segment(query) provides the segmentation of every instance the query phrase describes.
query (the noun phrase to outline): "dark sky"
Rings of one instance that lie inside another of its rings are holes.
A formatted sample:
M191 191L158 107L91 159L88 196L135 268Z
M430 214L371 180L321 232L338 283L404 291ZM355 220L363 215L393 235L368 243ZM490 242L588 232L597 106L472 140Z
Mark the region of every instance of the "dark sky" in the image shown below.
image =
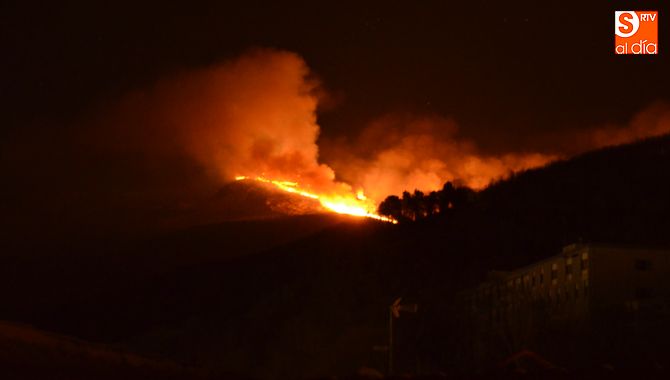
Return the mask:
M175 4L110 2L106 6L90 1L64 3L4 5L2 11L2 70L3 124L7 128L21 128L34 118L53 120L72 118L91 107L178 70L212 64L256 46L286 49L302 55L336 100L336 106L319 114L325 136L352 132L366 120L391 111L403 110L454 117L463 127L464 133L474 137L485 146L500 137L509 139L535 131L578 127L614 121L623 122L654 100L669 98L670 78L668 61L663 44L668 29L661 10L661 56L613 56L613 11L618 8L614 1L476 1L388 2L345 5L341 2L316 1L299 4L212 1ZM655 2L635 2L635 9L659 9Z

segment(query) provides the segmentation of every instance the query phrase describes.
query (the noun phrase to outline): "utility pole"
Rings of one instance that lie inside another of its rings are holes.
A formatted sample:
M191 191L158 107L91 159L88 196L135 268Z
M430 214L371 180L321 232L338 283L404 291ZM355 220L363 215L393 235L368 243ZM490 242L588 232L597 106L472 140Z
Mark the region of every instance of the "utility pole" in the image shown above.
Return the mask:
M393 373L394 367L393 368L394 361L393 352L394 354L393 337L393 322L394 318L399 318L401 311L405 312L416 313L418 309L417 304L406 304L400 305L402 298L403 297L399 297L390 305L389 310L389 327L388 350L388 374L390 377Z
M388 374L390 377L393 373L393 324L394 314L393 305L389 307L389 328L388 351Z

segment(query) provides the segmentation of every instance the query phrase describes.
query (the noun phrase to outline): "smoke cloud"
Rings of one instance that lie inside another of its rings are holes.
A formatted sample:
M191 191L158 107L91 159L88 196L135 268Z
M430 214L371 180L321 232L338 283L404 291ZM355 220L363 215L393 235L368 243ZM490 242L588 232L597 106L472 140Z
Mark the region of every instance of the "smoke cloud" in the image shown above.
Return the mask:
M132 224L171 223L187 214L200 213L190 218L202 218L202 209L212 208L212 199L222 186L238 175L263 176L304 183L321 191L340 191L348 186L334 183L334 173L330 168L318 162L316 111L318 100L318 82L311 75L303 59L290 52L260 49L212 67L184 72L128 94L113 105L104 104L71 126L47 129L38 136L28 135L17 137L6 162L22 163L20 169L15 168L14 193L24 199L12 217L26 219L30 222L51 219L57 224L66 224L69 219L74 224L109 223L123 225ZM36 215L25 216L28 209L35 210ZM208 220L193 220L194 224Z
M507 177L512 173L544 165L559 158L567 158L587 151L604 147L623 144L646 138L670 133L670 105L659 101L636 114L627 125L604 125L576 131L567 130L559 134L547 135L540 134L534 138L545 143L542 148L528 149L513 148L502 154L488 154L481 152L475 141L459 136L459 127L455 121L439 116L426 116L390 114L374 120L354 139L344 138L323 142L323 157L343 180L365 189L370 197L380 201L387 195L417 189L426 191L439 189L447 181L477 189L481 189L493 181Z
M452 120L436 116L417 117L413 115L403 115L391 114L375 120L354 141L340 140L331 142L325 152L326 157L339 176L347 181L361 186L373 198L382 199L389 194L399 194L403 191L418 189L423 191L440 189L447 180L477 189L483 188L493 180L502 178L513 172L543 165L558 157L551 154L514 152L497 156L481 154L474 141L459 137L457 124Z
M563 155L569 155L581 153L590 150L610 146L625 144L638 140L670 133L670 105L666 102L656 102L635 115L626 125L618 125L612 124L595 127L572 133L564 133L560 136L553 136L553 142L560 142L559 147Z
M663 103L655 104L638 114L626 125L609 125L537 138L557 142L549 148L525 150L510 146L505 153L493 155L482 152L474 140L462 137L455 121L439 115L408 115L389 113L364 126L358 135L331 140L318 140L317 108L323 91L302 58L294 53L274 50L256 50L218 65L173 76L125 96L114 106L104 105L73 126L16 139L3 152L10 185L5 188L5 199L24 199L7 205L15 210L4 215L14 223L21 218L37 219L25 210L35 209L40 219L62 224L69 214L77 221L134 219L138 222L173 219L197 209L209 208L208 199L236 176L258 176L298 182L306 189L322 194L353 194L362 189L373 202L380 202L388 195L416 189L427 191L439 189L447 180L478 189L513 172L543 165L557 158L567 157L588 150L670 132L670 107Z
M256 50L230 62L195 72L191 72L160 82L150 89L130 95L119 107L117 118L110 123L112 128L119 128L137 144L136 148L143 151L148 148L155 153L166 154L180 152L199 163L213 180L221 182L231 181L236 175L263 175L291 180L305 180L314 185L325 185L334 178L334 173L326 166L318 163L318 149L316 142L319 132L316 115L318 81L312 79L304 61L294 53L270 50Z

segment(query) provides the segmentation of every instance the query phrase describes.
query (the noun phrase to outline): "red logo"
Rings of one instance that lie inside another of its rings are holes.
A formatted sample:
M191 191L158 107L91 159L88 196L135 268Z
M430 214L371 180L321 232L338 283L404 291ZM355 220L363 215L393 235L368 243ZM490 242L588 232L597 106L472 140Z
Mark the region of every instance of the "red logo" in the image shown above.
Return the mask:
M658 54L658 11L615 11L615 54Z

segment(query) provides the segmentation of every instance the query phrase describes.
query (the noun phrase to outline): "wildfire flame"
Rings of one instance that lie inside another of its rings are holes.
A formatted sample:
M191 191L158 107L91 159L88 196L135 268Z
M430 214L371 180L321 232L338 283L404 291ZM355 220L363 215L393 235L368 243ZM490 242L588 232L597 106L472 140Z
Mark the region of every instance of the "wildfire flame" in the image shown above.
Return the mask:
M356 195L352 194L339 195L317 194L302 189L297 182L270 179L260 176L253 177L243 176L236 176L235 181L250 180L271 184L280 190L299 195L308 198L318 200L322 207L328 210L336 213L359 217L366 217L381 221L397 224L397 221L392 218L387 217L374 213L375 205L364 194L362 190L359 190Z

